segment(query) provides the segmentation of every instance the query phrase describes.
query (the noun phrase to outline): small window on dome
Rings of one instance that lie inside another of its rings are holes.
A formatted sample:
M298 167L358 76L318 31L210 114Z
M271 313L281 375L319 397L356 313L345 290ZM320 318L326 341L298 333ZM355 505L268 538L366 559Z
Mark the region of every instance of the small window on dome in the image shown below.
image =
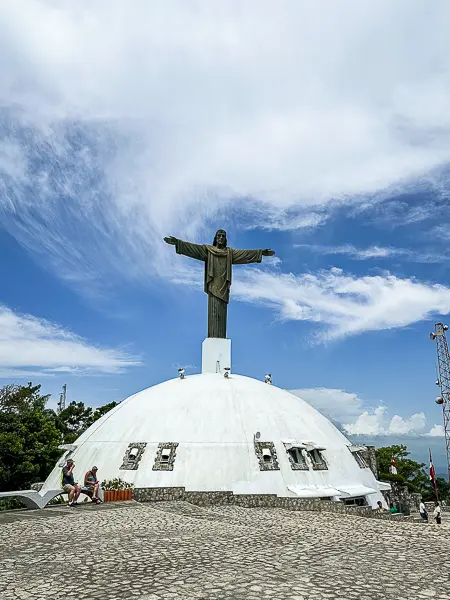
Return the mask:
M260 470L279 470L279 465L278 463L276 450L274 444L271 442L261 442L255 440L254 445L255 453L257 457L259 462Z
M353 456L358 464L360 468L365 469L363 468L368 468L368 466L365 460L361 451L357 450L352 450L350 447L350 450Z
M120 470L138 470L139 464L146 447L146 442L134 442L129 445L125 454L123 460Z
M320 450L316 449L308 450L308 455L311 461L313 470L327 470L328 468L327 464Z
M59 467L63 467L66 463L68 459L72 457L73 452L77 449L77 445L73 444L63 444L57 447L59 448L57 449L64 450L64 453L60 459L59 463L58 464Z
M163 448L162 452L161 453L161 462L167 463L168 462L169 462L171 451L169 448Z
M286 449L292 469L295 470L309 470L304 453L304 449L299 447L291 447Z
M264 448L262 451L262 453L263 459L265 463L273 461L272 460L272 456L271 452L268 448Z
M137 457L139 453L139 448L135 447L134 447L130 449L129 454L129 459L133 461L136 460Z
M356 497L352 498L348 498L343 500L343 503L348 506L356 506L360 507L368 505L367 504L365 497Z
M174 465L176 456L176 450L179 444L177 443L166 442L168 443L161 443L158 445L158 449L153 467L153 470L158 470L171 471L174 469Z

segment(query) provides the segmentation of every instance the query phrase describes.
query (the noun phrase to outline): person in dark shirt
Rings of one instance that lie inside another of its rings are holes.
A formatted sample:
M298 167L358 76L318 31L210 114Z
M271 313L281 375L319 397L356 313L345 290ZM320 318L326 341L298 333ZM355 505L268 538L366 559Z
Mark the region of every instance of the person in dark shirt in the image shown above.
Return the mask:
M68 459L65 465L62 470L62 481L61 481L64 492L68 494L68 506L75 506L79 503L77 501L81 491L81 487L76 483L74 479L73 472L75 465L72 459Z

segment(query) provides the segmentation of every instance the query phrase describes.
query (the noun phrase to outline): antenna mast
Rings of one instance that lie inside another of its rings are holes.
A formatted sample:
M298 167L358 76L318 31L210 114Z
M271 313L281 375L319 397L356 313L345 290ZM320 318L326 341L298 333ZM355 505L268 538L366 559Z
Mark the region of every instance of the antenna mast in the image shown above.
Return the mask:
M448 472L448 480L450 485L450 355L445 333L448 329L448 326L441 323L436 323L434 332L430 333L430 340L436 341L437 349L437 366L438 378L436 382L440 389L441 395L436 398L436 403L442 406L443 414L443 420Z
M62 391L60 394L59 400L57 404L57 410L58 414L65 409L66 405L66 398L67 386L65 383L62 387Z

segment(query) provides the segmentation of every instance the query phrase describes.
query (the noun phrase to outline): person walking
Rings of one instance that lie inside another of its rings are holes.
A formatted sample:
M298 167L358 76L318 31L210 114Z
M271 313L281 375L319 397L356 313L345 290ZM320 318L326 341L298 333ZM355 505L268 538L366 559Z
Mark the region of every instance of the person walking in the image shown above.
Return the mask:
M434 519L435 517L436 524L441 524L441 508L438 500L435 503L435 508L433 514Z
M421 517L423 521L428 522L428 513L422 498L419 505L419 512Z

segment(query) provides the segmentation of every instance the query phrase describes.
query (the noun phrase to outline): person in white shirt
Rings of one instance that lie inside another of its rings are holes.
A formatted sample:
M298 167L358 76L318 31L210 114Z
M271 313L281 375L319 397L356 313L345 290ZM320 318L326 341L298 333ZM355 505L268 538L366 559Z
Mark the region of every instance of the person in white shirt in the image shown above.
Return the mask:
M423 520L424 521L428 522L428 514L425 506L423 501L422 499L419 505L419 511L420 515Z
M437 524L441 524L441 508L438 501L436 501L435 506L434 513L433 511L433 516L435 519Z

